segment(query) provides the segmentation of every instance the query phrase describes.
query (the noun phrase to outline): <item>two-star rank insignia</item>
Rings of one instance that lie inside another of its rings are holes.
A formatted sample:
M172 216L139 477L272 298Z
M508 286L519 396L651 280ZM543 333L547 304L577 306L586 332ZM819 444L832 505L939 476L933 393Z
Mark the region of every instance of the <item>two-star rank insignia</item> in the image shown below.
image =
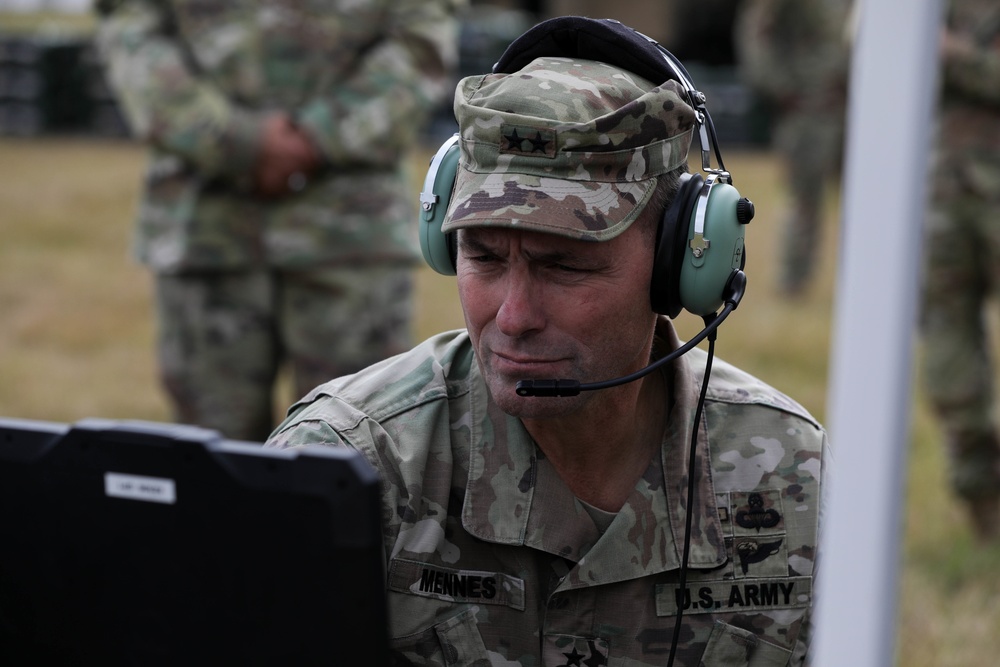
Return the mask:
M599 638L554 635L547 635L543 648L543 660L544 664L560 667L606 667L608 663L608 653L609 649L607 641Z
M607 664L607 656L601 651L598 648L593 640L587 640L587 653L580 653L575 645L571 652L561 654L566 658L566 662L559 667L602 667Z
M525 127L516 127L506 126L502 132L502 139L501 152L526 155L539 154L553 158L555 154L555 138L553 130L543 130Z

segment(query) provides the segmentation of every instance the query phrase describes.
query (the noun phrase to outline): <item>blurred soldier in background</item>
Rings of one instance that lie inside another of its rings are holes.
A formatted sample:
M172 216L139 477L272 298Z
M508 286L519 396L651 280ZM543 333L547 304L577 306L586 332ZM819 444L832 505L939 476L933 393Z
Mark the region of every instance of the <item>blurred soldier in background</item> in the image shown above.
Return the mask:
M977 537L985 540L1000 538L1000 454L994 410L994 374L984 308L1000 286L1000 8L995 0L951 0L941 43L942 75L933 198L927 229L923 324L925 347L925 373L929 398L942 423L950 457L951 483L956 494L967 504Z
M178 421L214 428L233 438L263 441L272 429L272 390L281 364L289 362L297 394L409 347L412 269L417 258L413 203L402 165L429 114L450 91L457 57L457 8L465 0L358 0L348 3L305 3L289 0L247 4L213 0L96 0L99 17L98 48L134 134L152 146L134 251L155 275L160 369Z
M744 0L739 6L734 29L734 39L739 67L744 80L768 107L774 119L772 143L783 160L785 182L790 191L791 203L784 220L779 288L784 294L797 295L807 287L815 265L821 233L823 195L826 185L838 177L841 162L849 51L845 30L850 0Z

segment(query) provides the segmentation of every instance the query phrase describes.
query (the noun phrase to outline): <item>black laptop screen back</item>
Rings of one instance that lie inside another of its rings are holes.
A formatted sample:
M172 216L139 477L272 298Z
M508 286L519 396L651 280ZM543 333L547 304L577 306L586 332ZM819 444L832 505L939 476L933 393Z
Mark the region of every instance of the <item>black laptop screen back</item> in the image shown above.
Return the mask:
M377 474L356 452L339 449L266 450L255 444L224 441L214 431L149 423L84 420L71 427L54 423L0 419L0 664L176 665L181 664L300 665L383 664L387 662L383 561Z

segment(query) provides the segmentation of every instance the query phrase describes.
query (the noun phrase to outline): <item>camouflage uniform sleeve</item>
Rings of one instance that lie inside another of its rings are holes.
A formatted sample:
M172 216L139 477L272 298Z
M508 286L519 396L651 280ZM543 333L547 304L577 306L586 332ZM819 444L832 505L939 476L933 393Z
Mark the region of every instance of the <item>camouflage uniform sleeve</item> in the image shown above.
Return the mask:
M167 3L160 0L96 0L95 7L99 20L96 41L110 83L117 93L121 107L135 135L141 139L194 165L207 177L228 177L235 180L246 176L253 167L258 149L261 120L252 113L237 107L194 66L176 36L172 12Z
M273 432L265 444L265 448L288 449L312 445L341 446L348 446L336 431L326 422L318 420L301 421L293 425L294 416L289 418Z
M943 77L948 94L957 94L963 98L991 106L1000 106L1000 35L1000 8L992 8L977 27L980 34L967 34L959 33L959 37L969 40L972 48L955 52L947 52L942 61Z
M824 94L829 87L838 88L846 85L847 69L849 65L847 45L842 40L843 17L823 0L749 0L740 4L734 29L734 39L741 75L756 92L782 105L796 105L804 96Z
M823 429L820 477L821 481L819 505L818 524L819 535L813 568L813 576L814 580L821 576L821 567L823 559L823 554L820 546L825 542L822 538L822 534L829 503L829 492L834 455L826 431ZM815 630L812 617L815 606L815 602L802 622L802 627L795 644L789 665L799 667L809 667L814 663L813 641Z
M393 0L389 5L388 20L383 39L372 46L354 75L347 80L337 82L302 108L297 117L298 123L308 131L330 164L395 164L402 150L412 144L425 118L452 88L451 74L457 62L457 13L467 0Z

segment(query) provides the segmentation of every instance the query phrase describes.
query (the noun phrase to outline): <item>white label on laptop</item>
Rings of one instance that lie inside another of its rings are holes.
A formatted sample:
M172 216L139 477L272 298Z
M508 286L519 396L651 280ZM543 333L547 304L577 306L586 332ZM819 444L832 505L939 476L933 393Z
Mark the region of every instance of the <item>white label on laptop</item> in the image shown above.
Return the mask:
M105 490L107 496L150 502L172 504L176 502L175 482L171 479L106 472L105 477Z

